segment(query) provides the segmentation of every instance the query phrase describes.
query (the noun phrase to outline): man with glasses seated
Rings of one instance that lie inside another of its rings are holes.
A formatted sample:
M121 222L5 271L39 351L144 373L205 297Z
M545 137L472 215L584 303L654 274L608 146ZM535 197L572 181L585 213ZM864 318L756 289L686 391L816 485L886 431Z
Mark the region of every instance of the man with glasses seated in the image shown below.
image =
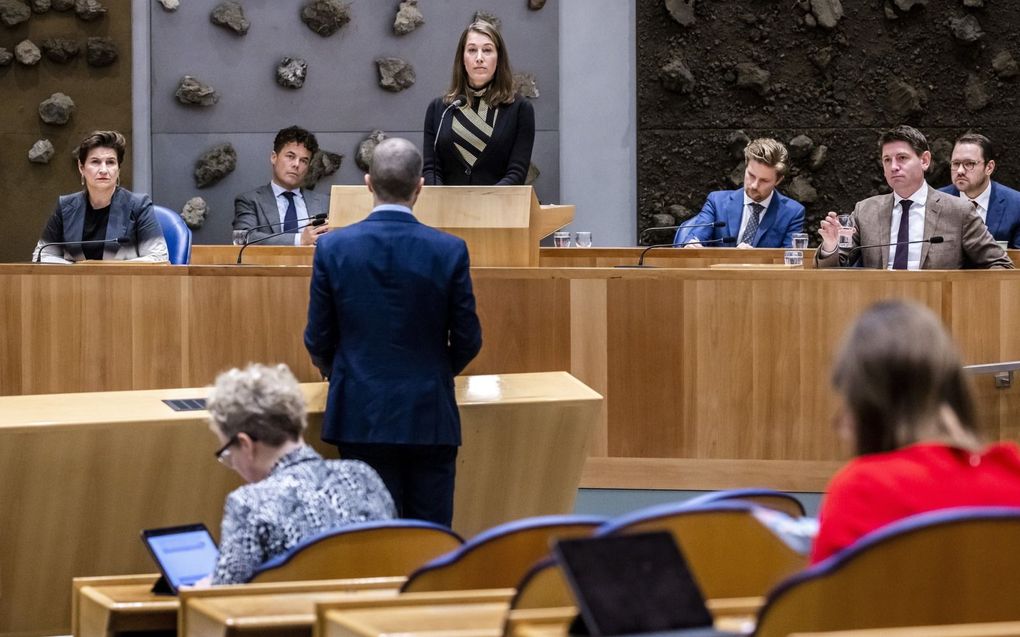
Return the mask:
M202 584L225 584L246 582L259 565L284 552L310 536L351 523L395 518L395 508L389 493L377 473L361 461L325 460L303 441L302 434L307 425L305 398L296 379L285 365L269 367L253 363L244 369L232 369L218 375L207 403L211 430L220 441L215 457L250 483L231 492L227 497L221 527L220 557L210 581Z
M985 222L996 241L1008 243L1010 249L1020 248L1020 192L990 179L996 167L996 155L995 148L990 139L982 134L966 133L956 140L951 159L951 178L953 183L939 189L954 196L958 196L971 204Z

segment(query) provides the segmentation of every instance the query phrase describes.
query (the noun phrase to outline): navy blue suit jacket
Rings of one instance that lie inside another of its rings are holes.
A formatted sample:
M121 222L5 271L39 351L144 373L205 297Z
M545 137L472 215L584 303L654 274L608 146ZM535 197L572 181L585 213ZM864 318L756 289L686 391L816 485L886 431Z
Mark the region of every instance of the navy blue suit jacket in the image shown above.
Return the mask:
M674 241L678 246L696 238L703 243L716 240L708 246L723 246L720 240L726 237L734 237L739 244L739 234L744 205L743 202L744 192L742 188L730 191L717 191L710 193L701 211L683 224L677 231ZM772 199L762 218L752 243L753 247L769 248L792 247L792 234L803 231L804 217L804 206L776 190ZM719 221L725 222L726 226L722 228L701 227L692 229L690 225L709 224Z
M315 248L305 343L315 365L330 379L322 437L328 443L459 445L461 440L459 414L455 399L453 378L471 361L481 348L481 327L475 311L467 247L463 240L425 225L406 212L380 206L360 223L322 235Z
M998 241L1008 241L1009 248L1014 249L1020 248L1020 192L992 180L991 190L986 218L986 225L993 236ZM942 192L948 193L954 196L959 196L960 192L955 186L950 185L939 189Z

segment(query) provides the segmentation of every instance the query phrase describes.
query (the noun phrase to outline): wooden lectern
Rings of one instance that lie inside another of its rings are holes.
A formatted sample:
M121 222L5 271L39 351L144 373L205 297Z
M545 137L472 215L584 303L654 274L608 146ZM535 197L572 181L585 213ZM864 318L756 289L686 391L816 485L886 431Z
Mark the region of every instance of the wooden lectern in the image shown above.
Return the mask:
M460 237L467 242L472 266L539 267L539 240L571 222L576 208L572 205L540 205L531 186L425 186L414 208L415 216L424 223ZM333 185L331 192L329 222L331 227L343 227L363 220L373 209L372 194L363 186Z

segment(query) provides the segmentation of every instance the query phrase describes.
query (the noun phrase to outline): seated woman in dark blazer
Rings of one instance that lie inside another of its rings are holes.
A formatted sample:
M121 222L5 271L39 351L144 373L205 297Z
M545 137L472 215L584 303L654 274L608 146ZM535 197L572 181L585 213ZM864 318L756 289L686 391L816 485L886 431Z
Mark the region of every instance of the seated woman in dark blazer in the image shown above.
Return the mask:
M499 31L488 22L475 21L462 33L453 66L451 85L443 97L435 99L428 107L424 124L423 175L426 185L523 185L529 169L535 133L534 110L529 101L514 92L512 72L507 51ZM463 102L460 106L453 105L459 100Z
M136 194L119 187L119 172L125 153L126 139L117 131L95 131L82 140L75 152L84 191L60 196L55 210L49 219L33 254L33 260L51 263L69 263L87 259L125 260L163 262L168 261L168 249L150 197L144 194ZM93 242L49 247L46 243Z
M894 521L924 512L962 506L1020 506L1020 448L1011 442L983 445L978 439L972 395L965 379L957 349L936 316L929 309L911 302L887 301L875 305L860 316L847 334L833 369L833 384L843 401L835 422L838 434L855 448L857 457L836 473L828 487L819 513L819 530L811 555L812 562L820 561L857 541L861 537Z

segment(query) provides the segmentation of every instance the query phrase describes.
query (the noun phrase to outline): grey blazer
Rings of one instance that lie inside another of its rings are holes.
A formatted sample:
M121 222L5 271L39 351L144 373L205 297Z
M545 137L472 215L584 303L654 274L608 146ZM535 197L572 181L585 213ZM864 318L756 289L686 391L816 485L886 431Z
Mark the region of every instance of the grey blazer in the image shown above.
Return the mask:
M957 197L929 188L926 202L924 240L937 235L945 239L939 244L922 244L920 269L943 270L969 268L1013 268L1012 262L989 232L985 224L969 204ZM891 236L892 211L895 196L891 193L868 198L857 203L851 216L856 230L852 246L885 244L895 241ZM821 249L816 251L815 259L817 267L849 266L860 265L866 268L886 269L890 247L876 247L860 250L840 249L829 255L822 255Z
M279 215L279 208L271 186L267 184L239 195L235 199L235 215L233 221L233 230L247 230L269 224L276 224L271 228L253 231L248 241L254 241L283 230ZM301 191L309 217L329 211L329 196L302 188ZM294 245L294 234L284 234L262 242L266 245Z
M168 248L149 195L134 193L118 186L112 197L105 238L111 241L105 246L103 259L160 262L168 262ZM42 263L69 263L84 260L85 256L80 245L42 247L45 243L81 240L83 231L86 207L86 191L60 196L56 207L32 255L34 261L38 256ZM128 238L127 242L120 244L115 241L121 238Z

